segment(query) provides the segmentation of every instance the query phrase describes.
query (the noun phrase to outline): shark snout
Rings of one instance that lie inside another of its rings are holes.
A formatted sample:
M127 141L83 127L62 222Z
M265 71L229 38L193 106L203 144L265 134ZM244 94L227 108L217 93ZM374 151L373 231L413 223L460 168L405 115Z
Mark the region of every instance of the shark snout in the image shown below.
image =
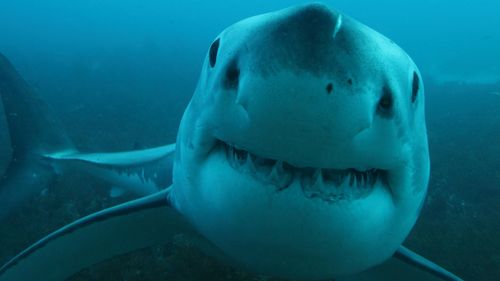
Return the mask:
M346 42L342 36L345 26L342 14L321 4L308 4L279 11L280 16L275 19L273 23L268 25L259 32L266 35L251 39L248 45L251 50L259 50L259 53L251 53L253 69L264 76L271 75L284 70L299 73L307 72L318 76L327 74L336 76L338 69L338 55L351 47L351 42Z
M331 9L325 5L318 3L313 3L293 8L283 21L283 28L285 29L290 28L290 32L295 32L300 36L304 36L303 39L311 46L322 42L326 42L338 31L339 23L341 23L341 13Z
M286 160L298 166L316 166L333 168L358 167L357 163L349 162L353 155L365 153L374 133L391 126L395 113L397 87L387 84L385 69L388 60L376 53L392 46L376 33L362 24L322 4L307 4L263 15L243 21L221 33L211 46L208 54L206 80L200 80L210 86L208 92L214 95L200 93L208 105L212 102L209 98L214 98L216 112L221 112L210 121L214 137L236 146L269 158ZM236 32L241 27L252 32Z

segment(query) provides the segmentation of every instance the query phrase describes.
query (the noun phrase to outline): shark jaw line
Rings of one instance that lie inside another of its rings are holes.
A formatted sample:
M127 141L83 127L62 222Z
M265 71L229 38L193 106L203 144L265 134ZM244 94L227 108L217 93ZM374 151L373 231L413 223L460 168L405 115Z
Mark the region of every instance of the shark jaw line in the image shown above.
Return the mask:
M262 157L245 150L229 144L219 139L216 143L216 150L223 154L227 162L232 168L238 172L249 176L257 181L269 186L273 187L278 191L282 191L295 184L300 187L305 197L311 199L319 199L326 202L332 203L341 201L362 199L370 195L374 188L381 186L390 191L388 170L375 168L365 169L348 168L344 169L339 169L312 167L298 167L284 161Z

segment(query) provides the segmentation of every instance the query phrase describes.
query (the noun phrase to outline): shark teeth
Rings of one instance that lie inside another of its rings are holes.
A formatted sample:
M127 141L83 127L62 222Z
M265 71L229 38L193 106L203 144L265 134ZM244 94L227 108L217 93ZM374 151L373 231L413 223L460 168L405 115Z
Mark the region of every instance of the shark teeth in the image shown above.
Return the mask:
M301 186L305 196L309 198L319 198L325 201L333 202L348 199L358 199L367 196L371 191L377 182L383 182L385 177L385 172L377 169L371 169L363 172L353 169L339 170L312 168L307 168L307 171L301 173Z
M296 167L283 161L260 157L241 149L236 148L223 142L221 142L224 151L229 164L236 170L249 175L261 182L275 186L278 191L286 189L295 182L299 183L305 197L310 198L318 198L330 202L348 199L356 199L364 197L368 195L377 183L386 185L387 175L387 171L376 169L370 169L362 171L351 168L347 169L332 169L305 167L306 168Z
M286 164L282 161L278 161L264 158L258 157L246 151L234 148L234 146L224 145L224 149L229 163L236 170L249 174L261 182L272 184L279 190L289 187L293 180L293 172L290 165Z

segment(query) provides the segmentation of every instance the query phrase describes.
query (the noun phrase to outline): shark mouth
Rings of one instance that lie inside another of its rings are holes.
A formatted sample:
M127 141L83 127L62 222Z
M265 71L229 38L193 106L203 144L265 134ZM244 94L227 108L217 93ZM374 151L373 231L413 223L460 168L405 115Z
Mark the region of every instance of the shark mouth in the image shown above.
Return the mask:
M284 161L260 157L247 151L237 148L222 141L219 142L230 166L237 171L249 175L259 182L273 186L279 191L285 190L293 184L298 184L306 198L317 198L329 202L336 202L342 200L355 200L368 196L376 186L388 187L388 171L380 169L369 169L362 171L354 168L342 169L336 169L305 167L300 167L294 166Z

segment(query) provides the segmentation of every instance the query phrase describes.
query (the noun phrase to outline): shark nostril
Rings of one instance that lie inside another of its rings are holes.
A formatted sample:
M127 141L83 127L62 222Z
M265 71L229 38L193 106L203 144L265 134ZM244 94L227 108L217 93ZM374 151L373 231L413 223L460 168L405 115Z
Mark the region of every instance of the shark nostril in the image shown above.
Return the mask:
M326 87L327 94L331 94L333 90L333 85L332 83L328 83Z
M394 103L393 96L390 90L386 87L384 87L382 96L379 101L377 107L377 113L383 117L388 118L392 117L393 113L393 105Z
M224 84L225 88L231 89L235 89L238 88L239 82L240 73L240 69L238 67L236 62L232 62L234 63L231 63L226 71L225 75Z
M392 98L389 96L385 96L381 98L379 105L381 109L388 110L391 108L392 104Z

